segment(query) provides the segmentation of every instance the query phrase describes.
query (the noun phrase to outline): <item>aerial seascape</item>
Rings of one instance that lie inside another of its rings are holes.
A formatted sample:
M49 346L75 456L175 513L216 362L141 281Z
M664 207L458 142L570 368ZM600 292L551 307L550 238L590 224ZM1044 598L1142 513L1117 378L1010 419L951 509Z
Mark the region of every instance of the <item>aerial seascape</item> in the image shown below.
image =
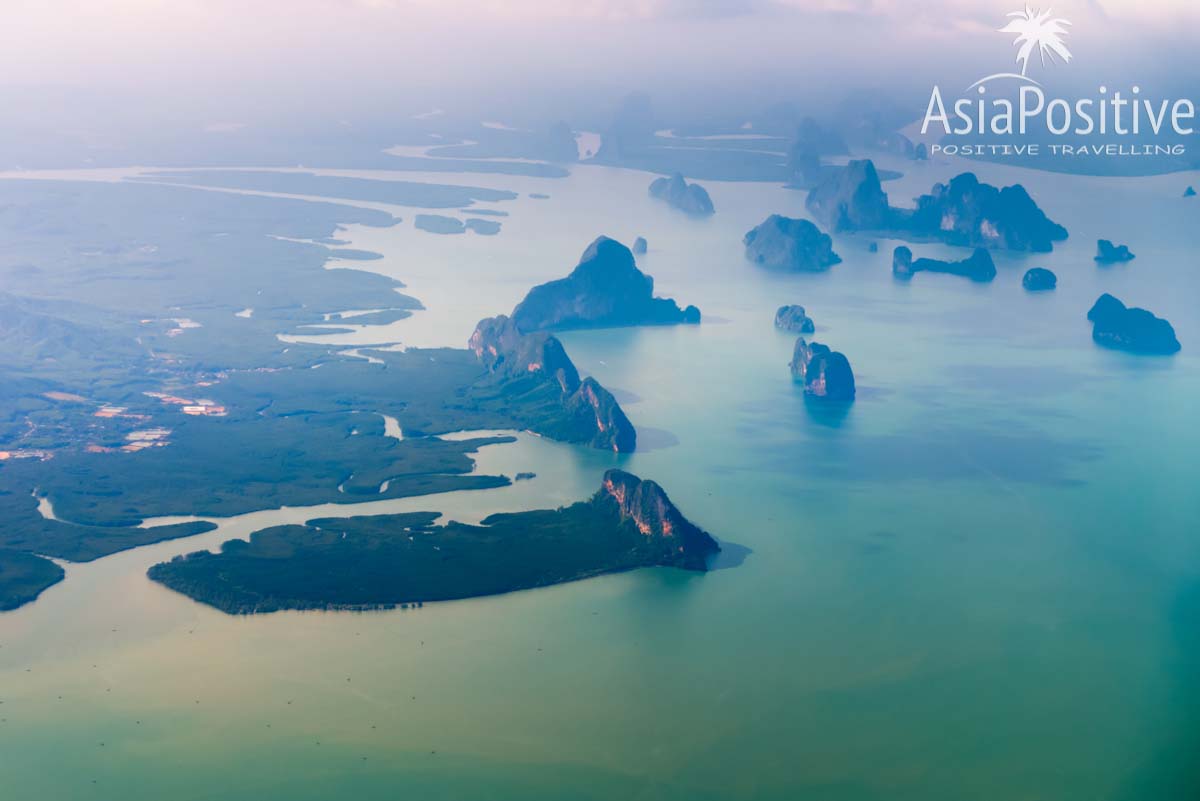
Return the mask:
M837 799L1192 799L1200 789L1200 502L1198 197L1200 164L1190 152L1134 170L949 155L953 135L921 135L928 87L850 118L811 98L811 114L719 95L727 111L656 105L621 82L593 116L497 109L445 86L434 102L410 100L392 125L332 126L294 137L220 130L212 148L134 134L83 162L45 145L0 140L0 797L16 799ZM977 11L997 24L973 33L1011 62L1003 7ZM1017 64L1045 82L1086 64ZM351 92L327 100L349 116Z

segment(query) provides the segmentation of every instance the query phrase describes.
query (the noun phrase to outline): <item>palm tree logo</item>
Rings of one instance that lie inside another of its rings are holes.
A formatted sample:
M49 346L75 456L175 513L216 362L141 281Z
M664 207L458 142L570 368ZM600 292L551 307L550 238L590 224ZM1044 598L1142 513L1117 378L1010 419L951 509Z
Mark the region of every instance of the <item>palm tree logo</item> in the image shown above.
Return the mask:
M996 79L1015 79L1039 86L1039 82L1027 75L1029 61L1035 50L1044 68L1048 54L1051 62L1060 59L1065 63L1069 63L1073 56L1064 41L1071 23L1065 19L1052 17L1052 8L1046 11L1034 10L1027 5L1023 11L1013 12L1007 15L1011 19L999 32L1016 34L1013 44L1018 47L1016 59L1021 68L1019 73L1004 72L986 76L968 87L968 91Z
M1042 67L1046 65L1046 56L1049 55L1052 63L1058 57L1065 63L1069 63L1072 56L1063 39L1068 33L1066 26L1072 25L1068 20L1051 17L1052 9L1046 11L1032 10L1027 4L1024 11L1013 12L1007 15L1011 20L999 32L1017 34L1013 44L1019 48L1016 58L1021 67L1020 75L1025 78L1030 57L1036 48Z

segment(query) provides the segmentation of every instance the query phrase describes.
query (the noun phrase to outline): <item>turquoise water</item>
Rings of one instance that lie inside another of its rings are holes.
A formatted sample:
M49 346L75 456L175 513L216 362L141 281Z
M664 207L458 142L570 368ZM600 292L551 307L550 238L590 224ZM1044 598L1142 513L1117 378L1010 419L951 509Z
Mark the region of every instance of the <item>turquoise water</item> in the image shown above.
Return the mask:
M163 543L75 567L36 603L0 619L0 798L60 799L377 799L1157 799L1194 798L1200 785L1200 573L1198 468L1200 207L1177 197L1194 176L1120 180L1041 175L979 164L984 181L1020 182L1073 237L1049 256L1001 256L991 286L933 274L893 283L888 240L872 255L866 238L837 238L844 263L823 276L775 276L743 262L739 237L769 213L803 214L803 194L761 184L708 184L718 215L693 222L645 198L646 174L582 166L566 181L470 175L463 182L551 194L550 201L515 200L499 237L438 237L403 226L345 232L354 245L386 254L368 267L400 277L430 311L344 340L462 345L478 317L510 309L532 283L565 274L594 235L647 236L651 251L639 260L663 293L705 310L702 327L579 332L562 337L576 363L620 394L647 447L625 458L526 437L479 453L483 472L537 471L538 479L501 490L373 504L368 512L422 507L470 520L494 510L556 505L589 494L612 463L661 481L686 514L722 539L750 549L741 564L702 575L652 569L512 595L379 613L288 613L232 619L146 581L148 564L280 521L326 515L325 509L257 513L190 541ZM805 304L822 340L850 357L861 391L850 413L834 418L808 406L787 375L792 340L770 326L776 306ZM1136 357L1095 348L1083 314L1103 290L1171 319L1185 350L1173 359ZM928 164L886 187L897 203L958 172L961 164ZM1101 269L1091 260L1096 237L1130 243L1137 261ZM1059 291L1031 296L1019 288L1026 267L1047 266L1059 273Z

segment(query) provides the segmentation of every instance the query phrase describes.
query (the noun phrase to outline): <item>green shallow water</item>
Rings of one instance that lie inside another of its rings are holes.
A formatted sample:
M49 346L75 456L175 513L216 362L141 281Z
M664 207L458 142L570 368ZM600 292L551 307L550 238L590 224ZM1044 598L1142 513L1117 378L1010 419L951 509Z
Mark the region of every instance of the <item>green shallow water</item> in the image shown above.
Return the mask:
M478 470L539 475L508 489L376 504L369 510L434 509L468 520L495 510L557 505L589 494L613 463L660 481L687 515L722 539L750 549L739 564L703 575L651 569L511 595L378 613L288 613L233 619L146 581L148 564L280 521L322 516L327 510L266 512L224 522L218 532L68 567L68 577L35 604L0 618L0 797L19 799L395 799L1158 799L1193 798L1200 789L1200 507L1196 408L1200 398L1200 272L1195 268L1200 209L1177 198L1194 175L1120 181L976 168L984 181L1021 182L1073 238L1048 256L1001 256L993 285L927 274L901 285L889 277L891 242L841 236L834 245L846 261L824 276L769 276L742 261L740 235L771 212L802 214L803 194L764 185L710 183L717 216L692 222L645 198L646 174L582 167L564 181L470 175L469 183L521 190L499 237L441 237L402 227L348 230L353 245L386 254L368 267L402 278L429 309L406 321L345 337L348 344L397 338L410 344L461 344L477 318L509 309L532 283L564 274L597 233L651 241L640 263L665 293L705 310L702 327L575 332L562 337L577 364L620 394L646 448L625 458L528 438L480 452ZM787 375L792 339L771 329L775 307L800 302L817 322L817 338L849 355L861 392L850 413L834 418L807 405ZM1103 290L1171 319L1185 350L1172 359L1138 358L1095 348L1083 314ZM926 165L886 188L899 203L962 166ZM1139 258L1125 267L1097 268L1091 258L1096 237L1127 241ZM1059 273L1059 291L1031 297L1019 288L1026 267L1047 266Z

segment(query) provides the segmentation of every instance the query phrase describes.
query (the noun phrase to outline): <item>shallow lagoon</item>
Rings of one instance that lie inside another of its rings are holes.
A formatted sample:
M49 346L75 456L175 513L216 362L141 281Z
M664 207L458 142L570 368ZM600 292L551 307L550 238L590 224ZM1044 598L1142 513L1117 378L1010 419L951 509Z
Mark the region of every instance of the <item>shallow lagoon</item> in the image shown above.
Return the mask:
M1049 256L1000 256L991 286L933 274L893 283L888 240L872 255L865 237L834 240L845 262L823 276L766 275L742 260L740 236L769 213L802 214L804 194L769 185L707 182L718 215L696 222L646 197L647 174L580 165L568 180L463 175L462 184L520 191L498 237L438 237L411 227L347 229L348 247L378 251L385 259L352 265L400 278L427 309L399 322L332 337L347 344L463 345L476 319L510 309L532 283L565 274L594 235L650 239L640 263L665 295L702 307L707 322L697 327L579 332L562 337L575 361L619 395L649 448L623 458L529 438L479 452L481 472L537 471L539 478L505 489L386 502L387 509L437 509L459 519L530 504L551 507L589 494L611 463L661 481L686 514L718 536L753 549L741 566L700 576L652 569L506 596L379 613L286 613L234 619L163 589L143 577L148 564L271 524L331 514L325 509L256 513L197 539L163 543L75 567L35 604L0 617L0 780L14 798L447 798L844 799L1185 798L1195 791L1200 701L1200 548L1195 540L1200 336L1197 206L1178 197L1192 174L1143 179L1070 178L971 164L985 181L1019 181L1073 237ZM807 407L786 373L792 340L770 327L776 306L805 304L822 341L847 353L857 372L861 396L848 415L832 418ZM1140 358L1095 348L1083 314L1103 290L1171 319L1185 350L1173 359ZM960 164L903 165L911 173L885 187L897 203L958 172ZM1137 261L1101 269L1091 260L1096 237L1130 243ZM1060 275L1056 293L1029 295L1019 285L1027 266L1048 266ZM376 171L318 171L355 177L387 177ZM929 244L916 253L947 256L956 250Z

